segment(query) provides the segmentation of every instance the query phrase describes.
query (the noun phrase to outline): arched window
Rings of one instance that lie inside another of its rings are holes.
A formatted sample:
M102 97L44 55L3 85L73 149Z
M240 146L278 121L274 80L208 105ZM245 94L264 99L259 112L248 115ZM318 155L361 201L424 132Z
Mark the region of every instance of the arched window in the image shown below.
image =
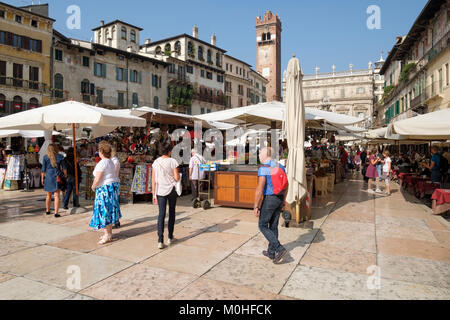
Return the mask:
M181 55L181 45L180 41L177 41L175 44L175 52L179 55Z
M38 107L39 103L39 101L35 98L31 98L30 101L29 109L34 109Z
M124 27L122 27L121 30L121 39L123 40L127 40L127 29Z
M161 54L161 47L159 46L157 46L155 50L156 55L157 54Z
M221 64L220 53L217 52L216 55L216 66L221 67Z
M97 41L98 39L97 43L101 43L101 41L102 33L100 29L98 32L98 37Z
M133 107L135 107L139 106L139 102L138 95L137 93L133 93L132 97L132 101Z
M204 59L203 56L203 47L199 46L198 51L198 58L199 60L203 60Z
M154 96L154 107L155 109L159 109L159 98L158 96Z
M171 54L171 46L169 43L165 45L164 50L164 54L168 56L172 55Z
M56 74L54 78L54 85L55 89L54 92L54 96L57 98L63 98L64 83L64 79L62 75L60 74Z
M212 62L212 53L210 49L208 49L207 54L207 61L208 63Z
M193 56L195 55L194 50L194 46L192 42L190 40L188 43L188 54L189 56Z
M104 43L107 43L109 36L109 30L108 27L105 31L105 36Z
M266 33L263 33L262 36L262 41L266 41Z
M115 40L116 34L116 28L114 25L112 28L112 39Z
M266 34L268 35L266 36L267 40L271 40L271 33L270 32Z
M20 111L22 108L22 104L23 102L22 97L18 96L15 96L13 99L13 104L14 110Z
M5 95L0 93L0 109L3 109L5 106L6 97Z
M136 41L136 32L135 30L131 30L130 35L130 41L135 43Z

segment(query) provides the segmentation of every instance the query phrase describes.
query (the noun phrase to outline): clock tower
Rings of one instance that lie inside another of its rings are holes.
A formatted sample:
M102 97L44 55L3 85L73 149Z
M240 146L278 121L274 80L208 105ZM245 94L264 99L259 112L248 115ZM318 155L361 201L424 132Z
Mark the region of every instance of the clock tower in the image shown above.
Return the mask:
M281 89L282 84L281 71L281 40L282 24L277 14L274 15L269 9L264 15L256 18L257 42L257 56L256 60L257 70L262 76L269 80L266 90L267 101L281 101Z

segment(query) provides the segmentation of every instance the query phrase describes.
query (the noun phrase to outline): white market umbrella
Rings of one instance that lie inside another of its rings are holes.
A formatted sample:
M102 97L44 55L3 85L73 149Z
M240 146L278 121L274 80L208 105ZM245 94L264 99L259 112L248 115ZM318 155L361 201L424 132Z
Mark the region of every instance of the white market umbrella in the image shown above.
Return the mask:
M18 113L0 118L0 129L19 130L63 130L72 129L72 136L76 136L76 127L108 128L112 131L116 128L121 126L138 127L146 127L146 119L124 114L119 112L89 105L75 101L67 101L60 103L38 108ZM73 140L75 155L75 162L77 161L76 150L76 139ZM78 181L77 165L75 169L76 182ZM78 196L78 183L76 183L76 192Z
M306 182L305 157L304 156L305 134L305 110L303 98L302 84L303 76L299 61L295 56L289 62L286 74L287 83L286 98L286 124L285 128L289 151L287 166L287 174L289 182L289 187L286 202L290 204L296 203L297 224L300 222L300 218L299 205L301 200L305 195L307 191Z
M14 137L33 138L40 138L45 136L45 131L41 130L0 130L0 138ZM60 133L55 131L54 130L53 135L60 135Z

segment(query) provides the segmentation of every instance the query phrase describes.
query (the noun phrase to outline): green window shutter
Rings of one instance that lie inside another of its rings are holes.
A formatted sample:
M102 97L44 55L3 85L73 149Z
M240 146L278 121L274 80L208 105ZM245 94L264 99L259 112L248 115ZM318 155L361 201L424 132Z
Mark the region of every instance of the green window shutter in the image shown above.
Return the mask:
M106 78L107 74L107 70L105 69L107 69L106 64L103 64L102 67L102 77L105 78Z
M140 71L138 75L138 81L140 85L142 82L142 71Z
M97 76L97 62L94 62L94 75Z
M119 75L120 73L120 68L118 67L116 67L116 80L119 81L120 81Z
M159 78L159 88L161 88L162 87L161 82L162 77L160 75Z

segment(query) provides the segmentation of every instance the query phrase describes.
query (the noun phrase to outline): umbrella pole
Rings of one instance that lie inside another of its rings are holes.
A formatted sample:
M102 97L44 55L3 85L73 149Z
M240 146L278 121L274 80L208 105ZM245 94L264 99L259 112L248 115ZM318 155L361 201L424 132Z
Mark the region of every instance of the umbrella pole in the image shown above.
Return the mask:
M76 193L77 197L79 197L79 193L78 178L78 167L77 163L78 163L77 159L76 140L76 134L75 125L73 122L72 126L73 136L73 142L74 156L74 160L75 178L75 183Z

